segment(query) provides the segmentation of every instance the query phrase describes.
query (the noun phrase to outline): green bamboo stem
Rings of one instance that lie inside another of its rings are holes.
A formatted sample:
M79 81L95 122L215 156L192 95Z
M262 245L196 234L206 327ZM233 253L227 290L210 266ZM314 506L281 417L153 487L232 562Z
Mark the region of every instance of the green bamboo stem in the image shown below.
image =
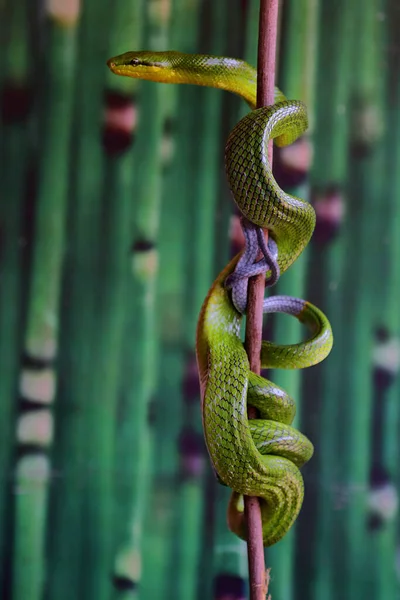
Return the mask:
M115 305L108 308L110 336L119 330L120 342L124 332L123 370L119 364L113 377L109 378L110 388L101 388L105 399L111 395L123 398L119 409L124 413L117 427L115 444L110 432L108 436L110 447L99 463L99 469L112 460L117 473L107 485L108 512L103 515L104 520L108 518L113 527L114 567L114 598L136 598L136 586L140 584L140 571L143 522L148 501L148 493L151 470L151 442L148 427L148 412L156 375L156 336L154 314L155 285L157 273L157 254L153 247L157 240L160 208L160 177L161 173L160 144L164 114L163 105L163 88L149 84L141 93L139 128L135 146L119 157L111 160L105 204L109 206L110 193L120 207L114 209L116 221L112 223L110 213L105 212L105 220L111 235L108 250L105 243L105 254L110 256L113 248L117 249L116 262L110 269L110 276L115 278L115 282L110 281L108 296L118 302L120 318L117 324ZM112 54L132 47L132 31L126 25L122 32L115 29L115 48L109 50ZM165 33L167 22L150 17L147 29L147 39ZM136 44L140 47L139 10L146 7L135 4L128 18L128 23L134 22L137 33ZM100 337L104 350L104 368L111 368L107 363L110 359L109 347L113 347L112 339L105 337L103 332ZM126 7L121 1L115 18L121 25L127 16ZM111 500L114 496L117 509L115 516L111 513ZM113 83L122 90L126 85L124 80ZM106 437L100 430L97 445ZM120 280L120 293L117 295L118 269ZM132 166L136 166L135 175L131 177ZM103 567L101 574L107 577L107 570ZM121 47L125 35L125 48ZM133 212L132 196L135 200ZM114 492L111 486L117 484Z
M19 460L16 469L17 491L18 495L15 508L15 512L18 529L14 536L13 594L14 598L42 598L44 585L46 576L45 563L43 559L43 539L46 526L46 516L48 487L50 476L49 462L46 456L36 453L32 453ZM43 415L38 415L36 419L36 425L43 429ZM24 572L21 573L21 564L24 564ZM35 556L39 551L39 557Z
M191 103L197 90L191 86L165 86L170 95L168 119L173 133L173 153L172 160L165 173L161 219L162 225L160 233L160 270L158 290L157 309L159 313L158 321L161 334L162 346L174 352L183 353L179 346L185 332L184 322L181 316L185 315L184 290L185 280L183 276L185 261L185 254L187 211L190 201L185 195L188 184L187 171L190 153L191 126L190 119L193 113ZM194 52L196 48L195 24L198 16L198 4L189 0L179 0L173 3L173 13L171 19L171 34L170 45L186 52ZM180 429L179 393L173 401L173 411L177 411L176 416L169 412L171 405L165 397L160 405L160 424L165 423L164 418L169 415L172 422L177 415L178 422L171 423L173 429L171 437L165 440L166 446L159 466L160 472L167 476L172 475L176 465L176 437ZM165 350L160 350L161 362L160 366L163 382L171 386L170 395L174 386L180 386L182 367L180 367L176 382L168 377L171 373L164 361ZM163 390L161 382L157 389Z
M191 277L186 277L186 292L189 308L187 312L185 346L189 348L194 348L195 334L199 311L215 274L215 247L214 228L218 189L223 162L223 153L224 141L221 137L221 123L223 95L217 91L202 88L196 91L196 111L200 115L195 128L192 133L193 139L198 139L196 154L192 159L192 178L197 181L197 192L193 202L189 203L189 235L187 240L189 260L185 270L186 274L193 273ZM212 556L208 549L202 548L202 543L206 539L202 522L204 518L206 497L204 493L205 474L202 468L199 472L186 474L179 490L179 507L177 515L179 522L178 586L177 593L180 598L197 598L199 584L210 593L211 581L211 564ZM203 6L199 47L197 51L219 55L225 54L228 28L228 6L226 2L213 3L207 1ZM200 402L194 403L193 399L184 398L187 408L183 426L202 439ZM204 572L199 569L203 550L207 555L209 568ZM202 456L196 460L204 460Z
M70 596L71 589L87 598L106 598L109 594L111 562L110 555L111 518L108 513L112 478L111 468L114 398L109 398L102 407L95 396L98 377L106 378L109 374L102 372L102 347L98 345L98 330L101 324L103 305L98 301L100 274L101 178L103 160L100 140L102 109L102 89L107 70L104 65L108 54L107 42L109 9L105 4L90 0L84 3L80 30L79 65L85 64L85 68L76 68L75 127L71 205L60 330L59 383L55 409L56 425L53 468L63 475L55 481L52 489L49 528L48 595L61 600ZM99 455L105 463L98 465Z
M198 263L196 255L190 260L193 238L191 224L194 220L196 233L200 224L196 221L198 198L192 199L194 181L201 176L198 169L199 147L194 141L200 134L199 119L195 125L196 117L200 110L198 88L182 86L178 91L178 104L179 124L177 132L176 151L180 164L176 172L177 178L174 183L179 189L181 209L172 209L175 219L172 231L180 236L177 278L175 292L177 301L179 296L179 301L173 310L180 310L180 314L176 313L172 319L174 323L180 320L182 324L178 333L177 340L185 368L187 359L187 349L194 346L195 318L191 309L194 303L198 304L199 299L195 296L190 303L190 287L196 278L196 267ZM172 598L193 600L197 597L198 577L201 543L201 521L203 513L202 477L198 474L184 477L176 491L176 499L174 521L175 525L173 530L177 532L171 547L172 560L169 564L170 571L168 588ZM181 33L181 47L190 48L191 53L197 51L200 20L200 2L192 2L190 20L187 24L186 31ZM182 395L182 379L176 382L179 390L175 400L185 401ZM187 420L181 416L179 420L179 436L187 423ZM176 474L183 472L178 463L175 467ZM174 455L178 457L176 446ZM176 218L179 213L179 226ZM192 335L188 337L189 329ZM176 444L180 438L175 438ZM177 404L178 410L183 411Z
M149 427L149 410L157 380L157 354L158 336L155 317L156 279L158 275L158 254L157 247L159 231L162 172L161 145L165 113L165 98L168 88L151 84L141 86L140 101L140 121L136 139L135 205L133 225L135 240L132 257L133 276L128 292L126 331L127 331L122 390L124 416L119 425L116 450L118 519L117 525L118 539L115 574L117 578L132 582L132 591L120 589L114 597L135 597L137 584L141 585L141 570L143 547L142 535L149 502L149 492L152 473L152 442ZM165 47L168 20L149 13L146 39L155 41L146 43L154 49Z
M291 2L285 5L282 23L284 27L282 32L281 65L278 83L288 97L303 100L307 106L311 126L314 120L314 97L316 62L316 48L318 37L318 24L319 4L318 0L303 0L299 2ZM281 543L269 550L267 554L268 564L271 569L271 592L277 600L293 598L295 593L294 574L295 530L292 530ZM306 285L307 251L278 283L276 293L303 297ZM288 392L295 400L297 407L297 415L301 414L301 372L294 370L276 370L271 373L270 378ZM289 343L301 338L301 327L295 319L276 319L274 323L274 339L281 343ZM306 182L287 191L292 194L309 200L309 188ZM312 131L308 131L307 142L311 144ZM303 429L297 417L295 425ZM301 578L296 585L303 586ZM283 152L281 160L285 160Z
M185 294L188 215L192 190L189 174L192 154L195 150L192 135L193 108L197 105L197 89L191 86L160 86L168 92L168 121L175 135L173 141L174 157L165 174L161 216L162 225L159 241L160 266L158 283L157 320L160 338L159 358L160 373L156 395L156 416L157 458L153 484L152 502L146 527L147 533L143 549L143 597L156 597L165 590L174 597L181 585L179 578L184 576L171 561L179 551L177 537L174 533L179 506L176 484L177 464L177 443L182 421L181 408L183 379L186 354L185 340L186 310ZM189 52L195 52L197 39L196 32L198 16L198 3L180 0L172 5L170 47ZM168 435L164 434L167 425Z
M188 280L192 310L188 315L188 345L193 347L193 343L199 311L212 281L218 270L222 267L228 244L226 235L223 257L219 255L221 236L217 239L215 235L215 221L220 193L221 173L223 169L223 154L224 140L221 134L222 111L224 96L217 91L204 88L198 90L198 107L201 118L197 135L200 140L197 168L197 195L192 207L192 220L194 236L192 259L194 276ZM223 56L227 51L228 15L228 2L217 3L208 1L204 3L199 51ZM208 526L203 533L203 541L201 570L206 576L200 576L200 595L207 597L211 597L213 581L211 577L214 559L210 549L213 535ZM216 482L212 474L212 481L206 484L206 474L197 481L198 496L204 496L204 506L199 504L198 527L202 527L199 520L212 512L215 498L204 490L204 486L213 489ZM191 418L195 428L201 436L201 425L200 402L191 407ZM226 520L223 516L222 524L217 521L217 529L221 525L226 530ZM200 565L200 555L192 559L193 564ZM187 511L190 506L183 500ZM227 506L228 496L223 506ZM190 481L185 487L193 485ZM210 471L207 464L206 472Z
M236 579L236 585L244 587L248 585L248 576L247 545L230 531L227 524L226 512L231 490L218 484L215 487L215 504L214 521L215 525L213 554L214 552L214 587L223 578L229 577L233 583ZM217 600L224 596L214 595L213 597Z
M372 327L365 325L371 322L372 316L370 274L370 264L365 252L359 250L368 247L376 230L375 212L379 202L373 182L376 175L378 156L376 149L378 142L376 136L366 141L360 139L366 128L359 127L362 122L374 126L371 116L372 110L378 109L376 87L378 63L376 48L376 22L377 2L372 2L367 6L360 2L354 8L357 12L357 35L352 49L353 75L351 82L352 88L353 128L351 138L352 148L362 143L371 149L367 156L351 154L349 166L350 177L348 186L349 210L344 240L346 259L343 265L343 280L346 309L342 315L342 327L345 349L341 361L340 397L339 410L341 415L346 414L345 426L340 431L340 453L337 458L339 485L347 494L347 501L341 514L336 532L340 536L335 545L335 560L343 575L345 583L342 594L343 598L353 598L365 594L363 575L366 544L366 491L368 487L370 466L372 390L370 358L372 345ZM358 71L354 75L355 65Z
M222 596L218 586L226 587L227 578L237 586L247 586L248 573L247 554L247 545L230 531L227 524L226 512L231 493L230 489L218 483L213 472L208 474L211 481L207 484L213 493L207 493L208 513L213 515L213 530L205 537L205 542L213 546L213 552L210 558L209 546L205 546L204 552L208 555L212 566L213 580L208 582L209 597L219 600ZM233 222L234 204L226 180L223 158L224 144L233 126L248 110L244 103L231 96L222 96L221 133L219 154L217 158L221 174L216 184L219 197L214 215L215 247L214 271L208 284L231 258L232 242L230 238L230 229ZM259 0L251 0L244 15L237 4L234 10L228 4L226 22L228 29L223 55L231 56L243 56L250 64L257 65L258 20L260 7ZM243 16L246 20L243 28Z
M155 436L162 447L162 451L158 450L154 461L155 465L152 485L150 506L147 511L147 517L144 525L146 533L143 539L143 570L141 590L144 598L158 597L170 589L171 598L173 597L172 590L174 585L176 572L171 562L172 546L176 529L175 525L177 496L175 475L177 467L176 458L171 465L163 459L164 452L168 449L165 438L169 438L169 431L174 424L173 420L177 415L175 404L180 398L179 382L183 379L183 361L182 354L175 346L164 343L161 347L159 390L156 397L163 401L170 401L170 407L174 412L173 416L161 420L157 419ZM176 453L176 436L171 439ZM168 437L164 432L168 427Z
M197 599L197 593L200 575L199 570L199 563L201 548L201 531L204 506L203 505L204 500L202 492L202 478L198 479L186 481L180 486L178 504L181 510L177 514L179 521L179 530L178 540L179 548L176 576L176 581L172 580L172 593L171 597L175 598L193 600Z
M190 202L192 210L191 221L193 251L189 254L194 276L189 286L190 290L191 310L189 314L187 330L188 336L187 341L189 346L193 346L198 315L202 304L215 274L214 261L215 252L214 223L217 204L219 179L223 161L224 141L221 136L220 126L223 100L223 95L214 89L199 88L197 92L197 107L199 118L196 138L199 138L196 172L198 181L196 188L196 198ZM228 27L227 12L228 8L225 0L217 3L205 0L203 11L203 31L200 38L200 51L208 54L223 55L226 51L227 25Z
M400 227L398 203L393 200L398 192L399 188L398 162L399 158L399 126L398 109L400 98L398 82L398 51L395 40L395 28L398 23L397 7L394 3L383 1L378 6L382 14L387 14L388 18L379 22L380 34L377 45L377 50L383 58L378 76L379 96L383 105L380 110L385 111L385 127L384 138L376 150L379 154L373 185L374 192L379 199L379 209L375 224L380 227L376 237L383 241L377 247L376 267L381 279L379 302L373 301L374 327L385 327L390 336L398 341L400 332L400 317L398 309L399 277L398 261L400 256L399 235ZM397 545L398 517L384 522L380 528L369 534L367 555L368 575L366 584L375 598L381 600L397 595L398 583L394 559ZM375 453L372 457L373 465L379 464L386 469L393 485L398 489L398 468L396 459L399 449L398 436L400 417L398 405L399 389L398 372L397 377L390 387L375 400L375 404L380 401L378 408L383 414L379 420L382 428L379 446L375 442L373 446ZM385 366L390 370L390 362ZM384 92L384 104L381 100Z
M400 317L398 309L398 295L400 288L400 271L398 267L400 252L400 219L399 204L393 200L400 191L400 174L398 169L400 145L400 122L398 108L400 104L400 87L398 86L394 92L389 88L388 100L387 125L386 168L388 189L387 194L391 201L385 229L388 241L386 248L388 253L382 262L387 263L386 301L380 312L380 321L384 318L383 324L387 326L395 336L400 337ZM383 453L383 458L393 474L395 483L399 484L399 472L396 460L396 448L398 444L398 429L399 421L398 404L399 382L397 381L389 394L387 411L385 420L386 426ZM398 81L398 54L391 66L392 72L390 73L392 80ZM393 14L396 19L394 23L398 23L398 16L395 11L399 6L391 1L388 9L389 15Z
M337 456L340 436L337 383L341 376L341 352L347 353L342 323L343 293L343 277L342 270L345 259L345 248L341 235L328 244L313 253L309 279L309 295L328 315L334 331L335 343L331 356L315 370L318 375L318 396L322 399L321 416L314 426L314 439L319 457L319 469L316 475L315 484L318 488L317 496L315 542L313 553L313 562L315 577L312 581L311 598L332 598L336 596L337 585L343 585L336 579L337 568L333 558L333 542L337 512L334 508L337 500L334 490L337 473ZM316 192L326 194L329 186L335 185L341 193L345 183L348 169L347 161L349 97L350 59L352 50L351 38L355 25L356 13L353 6L346 2L333 4L323 1L320 21L322 45L318 71L317 98L316 149L312 180ZM311 394L316 381L310 372L306 377L306 395ZM337 41L339 34L343 42L338 46ZM330 139L330 144L326 144L326 139ZM313 282L318 282L319 290Z
M132 511L136 510L134 493L136 482L144 480L140 466L143 462L147 465L147 431L141 432L143 422L142 414L145 409L141 397L133 401L136 386L140 394L143 379L137 366L139 345L143 340L141 326L137 327L137 322L142 323L141 296L136 301L137 277L132 275L135 256L132 251L133 221L137 172L134 165L138 155L137 144L131 142L123 152L109 157L105 197L106 213L110 198L120 207L115 212L116 221L110 230L115 240L110 239L110 248L119 249L114 269L120 273L120 293L118 299L120 313L119 328L119 340L123 349L112 383L112 393L117 394L119 401L113 462L114 470L113 510L111 516L113 520L113 568L112 572L113 588L110 596L120 599L134 597L134 588L138 582L137 561L131 549L133 535L131 529ZM125 2L121 1L114 4L108 55L115 55L131 49L142 47L143 3L139 2L131 5L128 11ZM126 135L136 137L137 120L141 124L141 114L137 95L140 88L137 81L126 78L118 78L108 72L108 91L118 97L121 103L119 108L108 107L108 111L114 111L119 115L130 112L132 121L127 125ZM139 455L136 447L141 433L143 437Z
M227 19L228 33L225 56L241 56L251 64L256 65L257 59L258 20L259 16L259 0L251 0L245 13L236 5L236 10L228 10ZM232 237L231 226L235 223L234 206L226 178L224 165L222 161L218 191L218 199L215 216L215 245L217 256L220 261L219 268L223 267L232 257ZM248 108L244 102L237 97L229 94L223 94L222 101L221 130L222 150L230 132L236 123L248 112ZM246 19L244 28L243 23L244 17ZM222 230L224 235L219 235ZM253 7L254 2L257 6Z
M44 77L43 86L45 90L43 129L41 133L41 161L39 169L39 185L34 228L35 243L33 250L30 284L30 298L28 312L25 351L31 357L51 362L55 357L57 350L58 324L58 313L62 264L64 256L64 239L67 202L72 109L75 74L76 29L80 12L74 12L66 23L63 19L64 15L55 13L47 15L47 24L48 44L51 50L45 54Z
M11 536L10 527L11 518L10 509L13 484L12 463L15 435L15 421L18 374L21 353L24 315L23 296L23 247L21 243L24 200L31 140L28 127L31 122L30 116L23 111L13 113L13 93L17 93L29 101L31 67L26 2L8 2L2 8L4 21L7 25L7 33L4 29L2 60L2 88L3 118L1 123L0 166L1 189L0 218L2 225L2 248L0 260L0 418L1 425L0 446L0 471L1 475L0 508L0 587L4 590L4 579L9 576L10 563L9 542Z
M39 170L39 180L34 229L34 240L25 341L25 355L45 365L42 370L33 370L28 366L23 367L20 383L20 393L25 400L47 405L53 401L55 375L51 365L57 351L59 300L64 249L64 236L68 186L68 174L73 91L75 70L75 31L78 14L72 15L68 23L59 20L59 14L48 15L49 44L53 51L46 53L45 78L44 119L41 139L42 149ZM29 597L33 600L42 598L44 564L45 516L47 500L46 486L47 480L44 475L39 486L34 485L30 493L16 496L14 533L13 596L16 600ZM38 450L32 450L32 458L24 457L17 469L17 484L26 487L30 479L29 464L34 470L32 476L36 482L37 461L48 462L46 457L33 457ZM29 415L23 414L19 419L31 425L29 443L42 447L40 440L36 441L36 431L52 419L48 410L42 410L29 422ZM42 517L34 526L27 528L28 521L38 510ZM49 471L48 464L42 468Z
M99 320L97 332L97 347L94 356L98 376L92 385L92 397L89 401L86 410L87 427L92 426L85 453L92 469L93 479L85 490L88 527L90 537L87 541L87 551L91 559L91 573L86 575L84 582L85 598L109 598L111 587L110 573L113 561L114 539L114 467L118 470L119 464L115 465L115 434L116 404L119 392L121 352L125 321L127 283L129 275L129 219L131 204L128 194L122 194L114 173L125 166L125 174L130 166L130 162L124 157L120 159L120 165L110 164L107 178L102 241L103 258L99 291L99 303L95 310Z
M384 524L383 530L378 534L377 543L372 546L376 548L375 556L379 557L378 565L374 587L377 600L383 600L390 597L395 597L399 587L395 561L393 559L396 554L398 543L399 518L398 514L394 519ZM383 428L385 433L383 451L383 464L387 469L392 478L392 482L398 491L398 465L395 457L398 456L399 449L398 434L400 418L398 405L399 389L399 382L393 388L386 401L386 411L383 423ZM392 287L392 295L397 295L400 288ZM397 231L399 231L400 223L397 217ZM400 331L399 324L397 327L397 336ZM397 249L397 256L399 256L399 249Z
M398 309L398 291L400 287L400 271L398 267L400 252L400 216L398 203L394 201L400 188L400 182L398 169L400 144L400 122L398 109L400 102L398 48L395 44L396 28L399 21L398 4L393 0L389 0L383 4L387 11L388 19L384 22L385 30L383 48L386 53L391 49L392 55L389 64L389 74L385 70L386 114L385 136L383 144L383 167L382 172L384 176L380 198L387 201L384 206L386 210L381 229L384 242L380 250L380 268L383 267L382 278L382 302L376 303L375 310L375 323L385 327L394 336L398 338L400 334L400 315ZM384 422L384 438L382 452L382 458L393 474L395 483L398 484L399 474L395 458L396 454L395 449L398 443L398 426L399 422L398 405L398 391L399 383L397 380L389 392L387 400L387 410Z
M48 43L52 50L45 55L44 76L43 86L45 90L43 129L41 137L42 150L39 171L38 197L34 229L35 243L33 251L30 284L30 299L28 311L25 351L31 357L49 361L54 359L57 351L58 321L58 311L60 291L61 269L64 256L64 240L68 185L69 153L70 147L72 107L75 73L76 30L79 13L73 14L68 22L62 21L62 15L47 14L47 25Z

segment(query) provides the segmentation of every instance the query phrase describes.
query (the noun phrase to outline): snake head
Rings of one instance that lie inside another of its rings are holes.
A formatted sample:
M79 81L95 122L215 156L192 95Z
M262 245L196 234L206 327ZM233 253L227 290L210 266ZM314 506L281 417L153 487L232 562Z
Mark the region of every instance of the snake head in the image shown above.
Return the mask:
M167 67L171 68L171 61L167 58L170 53L166 52L161 53L146 51L130 51L112 58L107 61L107 65L113 73L134 78L162 82L169 82L168 71Z

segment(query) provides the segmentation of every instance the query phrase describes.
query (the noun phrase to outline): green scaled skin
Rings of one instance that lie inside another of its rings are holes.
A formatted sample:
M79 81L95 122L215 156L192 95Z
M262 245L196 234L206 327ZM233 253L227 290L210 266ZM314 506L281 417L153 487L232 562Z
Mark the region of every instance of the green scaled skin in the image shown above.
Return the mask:
M268 547L280 540L295 521L303 501L303 482L299 467L309 459L313 452L312 444L301 434L290 426L295 414L294 402L282 389L250 371L248 359L240 336L241 314L236 311L224 283L237 265L237 255L215 280L203 305L198 323L196 347L200 378L204 433L211 460L219 479L234 490L228 510L228 525L239 536L246 540L246 527L243 512L242 495L259 496L262 515L263 543ZM315 212L309 204L284 192L275 181L268 160L268 143L271 138L280 146L290 144L307 129L306 108L301 102L287 101L280 91L276 89L274 105L252 111L239 122L230 134L226 147L226 173L233 196L241 212L249 221L269 230L278 247L278 261L281 274L293 263L309 242L315 225ZM167 83L190 83L224 89L240 95L254 110L256 101L256 71L243 61L229 58L168 52L146 52L126 52L108 61L108 67L117 74ZM286 346L263 342L261 357L262 368L304 368L318 363L329 354L333 341L330 324L323 313L307 302L285 297L275 297L276 305L272 312L288 312L307 325L312 333L310 339L302 343ZM249 421L247 417L247 404L258 408L260 418Z
M263 543L269 547L282 538L296 519L303 500L303 482L299 467L312 457L313 448L308 439L290 426L295 414L294 402L281 388L250 371L248 359L240 335L241 316L232 305L229 293L224 286L224 281L234 268L239 257L235 257L215 281L202 307L197 329L197 354L200 376L204 429L207 446L214 467L221 481L234 490L228 511L228 525L239 536L246 540L246 532L241 495L259 496L262 515ZM332 335L329 323L324 314L308 302L303 301L302 310L294 315L311 329L313 336L307 342L286 346L263 342L261 358L262 368L303 368L317 363L327 356L332 346ZM249 421L247 415L247 404L258 408L260 418Z
M154 81L162 83L189 84L218 88L238 95L244 99L253 110L256 106L257 71L243 60L232 58L207 55L195 55L172 51L159 52L145 51L133 51L109 59L107 64L112 71L117 74L134 78ZM275 103L286 99L279 89L275 87Z

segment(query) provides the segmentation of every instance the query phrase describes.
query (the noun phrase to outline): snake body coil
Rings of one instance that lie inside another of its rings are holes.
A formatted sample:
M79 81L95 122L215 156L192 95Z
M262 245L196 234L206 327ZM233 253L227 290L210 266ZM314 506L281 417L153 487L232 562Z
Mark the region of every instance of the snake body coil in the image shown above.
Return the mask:
M198 322L196 347L200 379L204 433L211 460L220 480L234 490L228 510L229 525L236 534L246 540L246 528L243 514L242 495L259 496L261 505L264 545L268 546L280 540L296 519L303 500L303 482L299 467L311 457L314 448L306 438L291 426L295 411L294 402L281 388L250 371L248 359L240 337L241 315L232 303L231 293L225 284L239 260L240 255L233 259L215 280L203 305ZM270 138L280 145L292 143L308 127L305 106L300 102L289 102L277 88L274 105L249 112L232 130L226 146L226 171L231 191L240 210L248 221L269 230L278 247L278 263L282 274L307 246L314 228L315 216L313 208L301 199L286 194L276 183L269 164L267 150ZM221 88L241 95L254 110L256 94L256 71L243 61L227 58L171 52L129 52L108 61L109 67L118 74L167 83L190 83ZM295 316L309 327L312 333L309 340L293 345L277 345L263 340L261 358L262 368L303 368L318 363L326 357L332 347L332 331L324 314L308 302L291 297L275 296L264 301L264 312L282 312ZM248 404L258 408L260 418L249 421L247 415Z

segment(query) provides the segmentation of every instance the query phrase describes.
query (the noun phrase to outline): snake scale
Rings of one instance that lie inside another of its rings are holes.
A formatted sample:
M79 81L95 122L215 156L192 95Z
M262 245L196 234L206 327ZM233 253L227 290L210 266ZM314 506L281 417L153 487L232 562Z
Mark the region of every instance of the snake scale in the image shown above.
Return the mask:
M303 499L303 480L299 469L313 454L313 445L291 425L295 412L294 402L285 391L262 377L251 372L240 334L242 315L235 307L226 280L233 273L240 258L240 253L225 268L215 280L204 302L198 322L196 347L200 381L204 433L209 455L219 480L233 489L228 511L228 523L233 532L246 540L246 527L243 510L243 495L259 496L260 500L264 545L269 546L282 538L297 518ZM272 139L281 146L291 143L307 129L306 107L299 101L288 101L276 87L274 105L255 110L257 77L256 70L245 62L237 59L204 55L192 55L176 52L157 52L139 51L125 53L109 60L107 65L115 74L165 83L186 83L220 88L237 94L245 100L252 110L235 126L227 141L225 156L227 178L234 198L242 214L250 223L268 229L278 249L277 260L281 274L293 263L309 242L315 223L315 212L308 203L281 190L273 177L267 154L268 141ZM263 340L261 355L262 368L278 368L293 369L311 366L325 359L332 346L332 334L329 322L320 310L306 301L291 297L275 296L264 300L264 312L283 312L294 316L312 331L308 340L294 345L278 345ZM258 408L259 418L248 421L247 404Z

